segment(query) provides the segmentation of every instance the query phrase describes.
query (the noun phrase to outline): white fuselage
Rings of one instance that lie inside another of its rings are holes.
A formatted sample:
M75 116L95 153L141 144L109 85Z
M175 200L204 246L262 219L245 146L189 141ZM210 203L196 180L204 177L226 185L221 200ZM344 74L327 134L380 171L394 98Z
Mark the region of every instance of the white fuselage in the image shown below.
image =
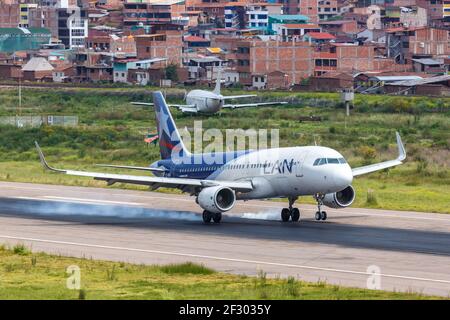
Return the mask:
M329 193L341 191L351 184L353 178L350 166L346 163L327 164L314 167L314 161L319 158L342 159L342 155L333 149L322 147L300 147L268 149L247 154L227 163L224 170L217 175L216 180L235 180L250 179L255 187L254 191L240 195L240 199L283 197L307 195L313 195L317 193ZM264 164L269 165L264 168Z
M351 184L353 177L351 169L340 153L327 147L311 146L304 147L277 148L252 151L229 160L227 159L225 164L217 164L205 158L209 155L192 155L196 157L203 157L201 164L183 165L179 167L175 175L181 178L192 178L223 181L251 181L254 188L251 192L239 194L237 199L255 199L281 197L294 197L306 195L325 194L341 191ZM336 163L315 164L316 159L330 159ZM214 163L209 165L206 163Z
M186 103L189 105L195 105L197 112L206 113L215 113L219 111L222 107L224 102L222 95L218 95L213 92L202 90L192 90L187 94L186 99Z

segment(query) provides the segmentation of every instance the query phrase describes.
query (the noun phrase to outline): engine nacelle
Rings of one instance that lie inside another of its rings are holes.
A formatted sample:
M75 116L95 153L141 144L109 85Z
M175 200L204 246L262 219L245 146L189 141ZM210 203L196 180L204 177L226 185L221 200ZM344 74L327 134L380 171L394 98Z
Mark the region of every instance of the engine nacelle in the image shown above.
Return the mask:
M200 193L197 198L197 202L203 209L213 213L219 213L227 211L233 208L236 200L235 192L231 189L227 187L217 186L204 188Z
M338 192L326 194L323 200L323 204L329 207L334 208L344 208L350 206L353 202L355 198L355 191L351 185Z

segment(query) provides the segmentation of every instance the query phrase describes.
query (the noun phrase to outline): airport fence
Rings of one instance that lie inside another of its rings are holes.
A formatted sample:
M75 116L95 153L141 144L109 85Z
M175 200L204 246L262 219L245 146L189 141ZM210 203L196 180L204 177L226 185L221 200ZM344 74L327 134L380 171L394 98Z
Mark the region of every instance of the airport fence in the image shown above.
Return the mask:
M78 126L78 116L69 116L39 115L27 115L25 116L8 116L0 117L0 125L10 125L18 127L38 127L44 125L72 126Z

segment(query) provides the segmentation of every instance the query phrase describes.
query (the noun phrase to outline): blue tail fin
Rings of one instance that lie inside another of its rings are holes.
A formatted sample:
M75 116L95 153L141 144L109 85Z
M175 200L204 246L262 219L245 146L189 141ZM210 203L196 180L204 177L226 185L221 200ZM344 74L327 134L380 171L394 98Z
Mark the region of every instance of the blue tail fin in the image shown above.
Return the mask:
M153 101L155 108L157 126L161 158L162 159L180 158L188 155L189 153L185 147L171 114L169 109L161 92L158 91L153 93Z

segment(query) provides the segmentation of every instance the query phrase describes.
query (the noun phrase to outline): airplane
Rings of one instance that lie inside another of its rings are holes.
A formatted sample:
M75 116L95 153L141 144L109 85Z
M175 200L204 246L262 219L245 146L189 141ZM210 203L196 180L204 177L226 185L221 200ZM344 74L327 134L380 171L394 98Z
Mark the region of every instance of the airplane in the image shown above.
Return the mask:
M221 93L221 74L219 70L215 87L213 91L202 90L198 89L193 90L187 93L185 98L186 104L181 105L179 104L168 104L169 106L177 108L184 113L188 113L195 114L195 113L212 114L216 113L223 108L229 108L233 109L237 108L279 105L287 104L287 102L263 102L257 103L235 104L225 104L226 99L227 100L251 97L255 97L258 95L252 94L245 95L223 96ZM153 103L139 102L132 102L133 105L153 105Z
M320 146L302 146L253 150L244 150L214 154L216 162L209 164L212 153L192 154L186 149L164 98L161 92L153 92L153 99L155 106L161 159L146 167L105 165L111 167L150 172L154 175L130 175L70 170L53 168L47 162L39 144L35 142L42 165L49 170L70 175L90 177L105 181L110 185L117 183L126 183L151 186L152 191L161 187L177 188L196 197L196 203L204 210L202 216L204 223L219 223L222 219L222 213L232 210L237 200L288 198L288 207L281 210L281 218L283 222L300 220L300 209L292 207L300 196L313 196L317 203L318 210L315 215L316 220L327 220L327 214L321 207L344 208L350 206L355 198L355 191L351 184L354 177L399 165L406 159L406 152L400 136L396 131L398 154L396 159L359 167L352 169L341 154L333 149Z

